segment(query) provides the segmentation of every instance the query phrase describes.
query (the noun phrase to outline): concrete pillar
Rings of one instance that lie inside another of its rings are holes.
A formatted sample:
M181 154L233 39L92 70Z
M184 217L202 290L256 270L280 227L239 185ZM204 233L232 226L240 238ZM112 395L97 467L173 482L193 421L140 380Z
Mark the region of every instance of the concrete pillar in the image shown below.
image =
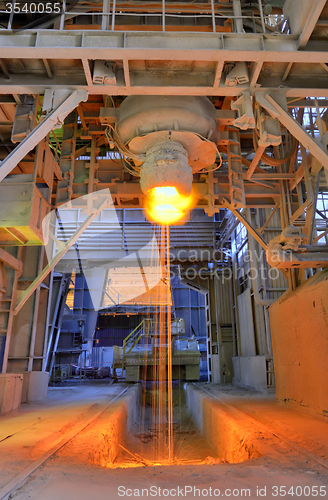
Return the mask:
M23 378L22 401L27 402L45 397L47 393L48 379L48 373L42 371L44 352L44 341L45 337L49 279L47 278L43 284L28 300L16 316L14 316L12 322L7 363L7 373L22 374ZM17 288L18 292L26 289L46 264L44 247L24 247L22 250L23 272L18 281Z

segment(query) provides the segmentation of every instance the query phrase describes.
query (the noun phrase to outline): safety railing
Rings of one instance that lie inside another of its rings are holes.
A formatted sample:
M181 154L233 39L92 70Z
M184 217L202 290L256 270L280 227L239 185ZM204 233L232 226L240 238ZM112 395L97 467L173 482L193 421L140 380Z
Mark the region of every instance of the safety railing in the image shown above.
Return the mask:
M123 342L122 357L122 372L123 374L125 358L126 354L129 354L145 333L146 322L144 318L139 325L125 338Z
M262 0L255 0L258 6L252 10L241 9L239 0L234 0L233 4L224 8L211 0L207 3L192 4L167 2L166 0L155 2L145 8L139 1L135 6L133 1L128 3L121 0L103 0L91 5L87 5L71 2L67 4L65 0L51 2L36 0L13 0L9 2L0 0L0 29L17 31L46 29L65 30L135 31L159 31L166 32L171 31L182 32L189 31L213 32L244 32L257 33L284 32L287 23L282 14L270 14L263 10ZM24 23L24 17L31 13L35 19L31 22Z
M126 354L130 353L135 346L138 342L140 340L141 336L145 334L145 319L143 319L139 325L124 339L123 344L123 358Z

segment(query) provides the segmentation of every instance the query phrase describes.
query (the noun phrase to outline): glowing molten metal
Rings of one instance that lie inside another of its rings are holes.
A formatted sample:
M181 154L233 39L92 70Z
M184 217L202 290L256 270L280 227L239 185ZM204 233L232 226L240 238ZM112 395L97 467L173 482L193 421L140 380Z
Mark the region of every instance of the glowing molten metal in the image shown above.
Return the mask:
M161 224L170 225L175 223L182 219L191 208L193 204L193 199L191 195L187 196L181 195L175 187L169 186L162 187L156 187L151 189L148 194L147 214L150 219Z

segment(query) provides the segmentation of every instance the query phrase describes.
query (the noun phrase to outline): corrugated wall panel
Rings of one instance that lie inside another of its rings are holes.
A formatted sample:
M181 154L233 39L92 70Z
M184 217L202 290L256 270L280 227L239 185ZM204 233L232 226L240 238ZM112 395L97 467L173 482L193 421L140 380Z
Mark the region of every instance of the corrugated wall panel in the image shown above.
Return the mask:
M220 276L219 279L215 279L216 287L216 295L217 305L218 323L221 325L232 325L232 280L224 279L224 276Z
M124 338L141 323L143 316L141 315L133 315L129 316L121 315L115 315L99 314L98 319L94 340L95 339L94 345L100 347L112 346L115 345L122 346Z
M111 327L104 329L97 329L94 341L94 345L98 347L107 347L117 345L122 347L124 338L128 336L131 331L130 328Z
M280 297L284 290L288 288L288 283L280 271L274 270L271 266L267 265L268 270L267 277L267 288L272 289L276 288L277 292L268 291L268 297L276 299ZM281 228L280 210L278 209L272 218L268 225L264 235L264 238L267 243L274 238L281 234ZM263 209L263 215L265 220L269 217L272 212L272 209Z
M173 301L176 315L176 317L181 317L185 318L186 336L192 336L193 333L192 328L197 336L205 336L206 334L205 300L205 296L196 291L186 287L180 283L172 290Z

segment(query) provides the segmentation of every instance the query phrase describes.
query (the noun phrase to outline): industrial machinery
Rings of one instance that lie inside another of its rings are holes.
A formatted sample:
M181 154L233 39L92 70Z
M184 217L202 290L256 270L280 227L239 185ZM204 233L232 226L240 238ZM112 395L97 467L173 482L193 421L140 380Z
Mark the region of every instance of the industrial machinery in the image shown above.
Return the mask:
M199 380L200 350L199 352L196 337L185 337L185 327L183 318L175 319L171 324L171 342L168 341L169 336L167 330L151 319L145 319L124 339L123 347L118 349L115 345L113 361L113 370L125 370L125 381L134 382L141 380L152 380L159 379L159 373L162 368L163 380L167 380L168 361L169 353L172 358L172 380Z
M24 373L24 386L36 376L42 385L53 365L70 363L71 351L91 350L98 314L150 314L154 308L168 306L169 280L164 279L174 266L188 290L204 294L205 321L196 333L205 337L208 382L220 383L239 379L250 384L249 374L261 368L262 386L274 384L273 354L271 338L271 307L287 289L290 295L312 278L321 279L321 269L328 267L328 172L327 0L228 0L193 2L106 1L61 2L60 14L20 11L3 1L0 11L0 118L0 367L4 374ZM196 370L199 353L190 340L175 338L168 347L164 332L153 330L122 348L114 363L134 380L149 375L172 348L174 378L179 367L181 376L189 379L188 366ZM324 327L317 326L315 339L299 335L291 345L291 315L281 312L272 329L277 346L289 344L275 354L279 392L289 399L284 388L291 372L284 371L287 351L298 383L302 367L293 363L303 339L304 350L315 349L315 360L304 380L312 379L313 367L326 365L316 360L319 352L325 352L317 340ZM191 322L193 303L181 291L181 307L174 310ZM67 331L62 326L63 313L81 318L81 325ZM309 318L320 319L317 301L312 296ZM68 292L73 296L71 312L63 308ZM72 275L77 276L70 293L67 284ZM285 307L285 301L274 304L279 312ZM320 402L326 398L314 390ZM147 350L146 366L142 360Z
M215 163L220 154L217 148L219 129L216 119L216 109L207 97L197 96L128 96L118 108L101 108L100 119L103 125L108 125L106 135L112 147L117 147L128 163L130 173L140 178L141 191L145 194L148 217L157 222L172 224L182 219L193 205L192 187L193 175L202 171ZM114 130L113 121L117 122Z

